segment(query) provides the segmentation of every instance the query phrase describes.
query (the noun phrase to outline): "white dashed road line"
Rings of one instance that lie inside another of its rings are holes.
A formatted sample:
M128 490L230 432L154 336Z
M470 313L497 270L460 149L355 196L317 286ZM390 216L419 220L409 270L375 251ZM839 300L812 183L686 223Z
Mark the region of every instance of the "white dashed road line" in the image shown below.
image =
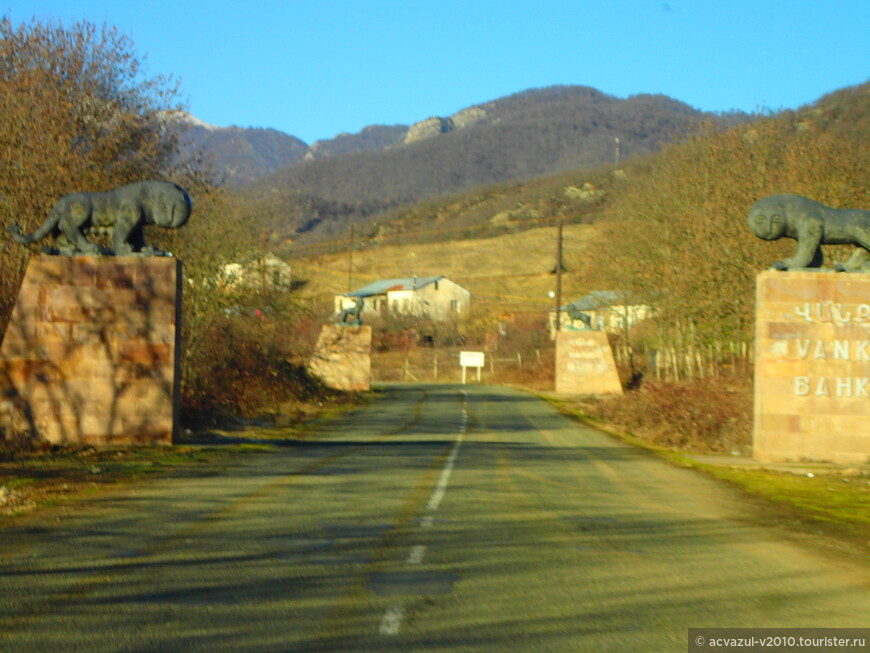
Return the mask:
M430 513L438 509L446 493L449 482L458 454L461 445L468 430L469 416L467 404L467 392L462 390L462 410L461 427L435 488L427 504L426 509ZM380 634L393 636L398 635L404 614L404 606L396 605L387 609L382 619L379 630ZM427 548L425 545L414 545L411 549L405 564L412 565L421 564ZM426 514L421 521L421 526L426 529L433 525L434 519L431 514Z
M379 632L384 635L398 635L401 623L404 612L404 608L401 606L393 606L387 610L381 622Z
M415 545L411 550L405 564L413 565L420 564L422 561L427 547L424 545Z

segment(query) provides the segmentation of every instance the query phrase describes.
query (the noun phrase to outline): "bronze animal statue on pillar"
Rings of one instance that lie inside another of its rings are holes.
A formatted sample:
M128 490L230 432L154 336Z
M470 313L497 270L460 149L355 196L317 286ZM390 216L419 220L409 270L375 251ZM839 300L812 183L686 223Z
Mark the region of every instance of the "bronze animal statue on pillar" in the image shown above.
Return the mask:
M821 267L823 261L821 244L851 244L857 247L846 262L834 264L835 270L849 272L870 272L870 210L854 209L836 209L804 197L788 194L768 196L760 200L751 207L748 217L748 225L753 234L765 240L776 240L785 236L797 240L798 246L794 256L773 263L771 267L777 270L784 270Z
M566 311L572 320L579 320L585 325L587 329L592 330L592 316L577 309L576 308L568 307Z
M166 228L179 228L188 222L192 207L188 193L176 184L160 181L143 181L126 185L107 192L81 192L68 194L59 199L42 225L31 234L24 234L20 225L14 223L8 227L13 239L19 244L32 244L50 235L54 237L55 247L44 247L43 251L50 254L79 255L117 255L164 256L168 253L145 244L143 232L144 225L155 225ZM104 234L111 237L111 250L88 240L86 234Z
M361 314L364 307L364 298L358 297L355 301L354 305L343 309L336 315L335 324L345 326L360 326L362 323L361 318Z

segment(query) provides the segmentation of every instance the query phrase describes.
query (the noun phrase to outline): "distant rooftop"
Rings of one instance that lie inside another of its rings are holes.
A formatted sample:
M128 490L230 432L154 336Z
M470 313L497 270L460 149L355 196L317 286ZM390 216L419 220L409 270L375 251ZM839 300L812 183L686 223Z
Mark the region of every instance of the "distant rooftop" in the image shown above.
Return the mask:
M386 294L386 292L404 290L417 290L444 278L443 275L428 277L418 277L391 279L380 280L348 293L344 296L353 297L367 297Z
M589 294L561 307L560 311L570 311L568 310L583 311L596 310L613 306L623 305L640 301L631 297L628 293L615 291L595 291Z

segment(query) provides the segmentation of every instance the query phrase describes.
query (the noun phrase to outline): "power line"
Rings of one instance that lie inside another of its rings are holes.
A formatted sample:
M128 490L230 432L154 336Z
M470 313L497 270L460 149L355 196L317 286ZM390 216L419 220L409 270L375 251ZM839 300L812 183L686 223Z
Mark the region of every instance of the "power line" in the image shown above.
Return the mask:
M490 280L511 279L548 277L552 272L540 272L538 273L496 274L477 275L463 274L451 275L455 281L456 279L476 281L479 280ZM293 267L311 271L327 273L333 275L345 275L346 273L332 267L317 265L295 261ZM379 280L387 277L383 275L377 275L365 273L355 270L354 277L366 279Z

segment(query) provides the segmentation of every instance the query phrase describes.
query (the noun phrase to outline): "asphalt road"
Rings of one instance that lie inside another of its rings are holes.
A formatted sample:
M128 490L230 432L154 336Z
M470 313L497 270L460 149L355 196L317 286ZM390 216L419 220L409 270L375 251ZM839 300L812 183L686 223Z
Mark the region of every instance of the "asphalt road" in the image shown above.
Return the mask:
M686 651L689 627L870 627L870 564L832 556L755 522L754 510L729 489L690 470L678 469L557 414L550 406L526 394L495 387L415 385L380 388L378 400L332 424L318 442L288 445L243 456L240 464L217 476L158 480L95 499L72 509L52 510L0 533L0 651L116 651L632 651Z

